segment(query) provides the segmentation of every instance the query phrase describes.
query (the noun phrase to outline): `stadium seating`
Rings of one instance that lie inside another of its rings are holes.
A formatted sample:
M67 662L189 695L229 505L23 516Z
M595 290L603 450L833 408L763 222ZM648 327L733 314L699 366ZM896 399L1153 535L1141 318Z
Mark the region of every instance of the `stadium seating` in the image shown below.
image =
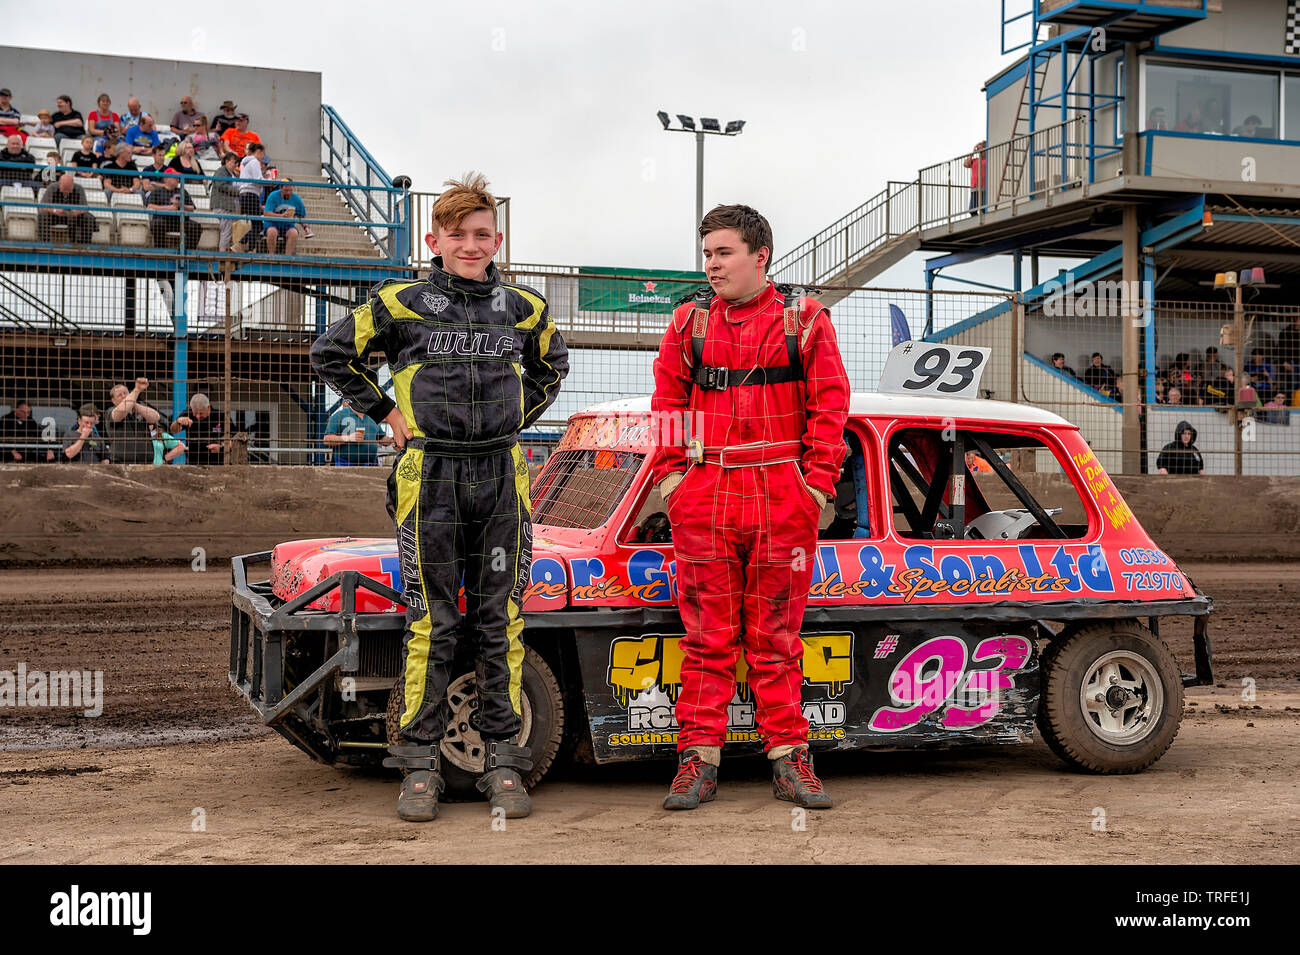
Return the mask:
M34 197L30 188L18 185L6 185L0 192L0 202L4 203L4 220L5 234L8 239L18 241L35 241L37 232L37 209L32 206L17 206L13 203L31 203Z
M137 193L114 193L111 198L111 208L115 210L114 215L120 245L143 247L149 245L149 216L143 209L143 198ZM139 211L126 211L134 209Z

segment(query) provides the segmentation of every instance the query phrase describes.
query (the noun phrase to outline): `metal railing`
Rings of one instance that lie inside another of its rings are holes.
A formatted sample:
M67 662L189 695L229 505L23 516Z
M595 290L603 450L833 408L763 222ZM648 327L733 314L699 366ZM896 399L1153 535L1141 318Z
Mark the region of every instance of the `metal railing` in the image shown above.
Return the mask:
M378 247L385 250L390 261L398 262L407 254L410 243L402 227L409 217L409 206L405 190L394 188L393 180L374 158L331 106L321 104L321 165L326 179L340 188L348 204Z
M1019 205L1082 185L1088 172L1087 156L1092 146L1084 139L1088 127L1082 117L1025 134L982 150L982 186L972 186L971 164L980 160L968 153L921 169L914 181L890 181L886 188L774 262L771 273L778 281L817 285L843 278L847 271L902 237L917 235L924 230L963 223L970 218L1003 211L1015 212ZM1010 164L1019 170L1007 186L1002 185L1002 171Z

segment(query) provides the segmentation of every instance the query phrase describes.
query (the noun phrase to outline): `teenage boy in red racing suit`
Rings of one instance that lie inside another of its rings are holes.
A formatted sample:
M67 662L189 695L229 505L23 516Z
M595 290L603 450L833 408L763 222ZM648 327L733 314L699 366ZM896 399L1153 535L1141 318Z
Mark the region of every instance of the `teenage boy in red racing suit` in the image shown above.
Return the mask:
M655 390L652 405L662 436L667 419L689 422L689 442L659 442L653 469L672 527L680 610L686 632L677 704L679 768L664 807L689 810L713 798L739 654L744 649L757 720L773 770L774 795L809 808L829 808L832 802L814 773L807 745L808 724L801 707L801 630L821 512L837 481L846 450L843 435L849 407L849 385L827 308L793 290L775 287L765 276L773 245L770 224L754 208L738 205L715 207L698 226L712 295L703 293L675 310L654 366Z
M435 258L427 281L383 283L372 298L320 336L310 351L314 370L358 410L391 426L400 455L388 480L388 507L395 520L407 614L403 651L405 708L400 719L401 744L390 746L385 765L405 769L397 815L412 822L433 820L444 782L440 773L440 745L448 718L447 687L459 629L458 592L465 583L465 634L477 642L477 709L470 720L484 740L485 771L477 786L507 818L528 815L531 806L521 776L531 769L530 750L513 742L521 728L522 628L520 608L532 558L528 466L516 438L552 404L568 371L567 350L540 294L524 286L503 282L491 260L504 238L497 228L495 200L481 175L472 175L442 194L432 208L435 231L425 238ZM392 374L395 401L387 396L363 361L374 350L383 350Z

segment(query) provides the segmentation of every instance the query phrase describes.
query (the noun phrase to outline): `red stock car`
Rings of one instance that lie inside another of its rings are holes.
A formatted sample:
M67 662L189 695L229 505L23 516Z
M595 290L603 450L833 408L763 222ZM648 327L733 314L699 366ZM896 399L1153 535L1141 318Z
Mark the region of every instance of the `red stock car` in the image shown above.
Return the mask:
M844 437L849 450L835 495L823 514L803 635L804 706L814 749L898 748L1029 742L1036 727L1059 757L1083 772L1128 773L1150 766L1170 747L1182 719L1184 686L1213 682L1207 622L1213 605L1145 533L1075 426L1036 407L977 399L855 393ZM596 405L573 416L563 439L533 483L534 553L524 610L523 738L536 756L528 786L538 783L558 756L597 762L674 757L683 629L676 608L674 553L662 500L649 484L650 399L638 398ZM290 542L234 560L230 679L270 725L317 760L337 765L379 761L402 709L401 644L404 623L401 571L394 540L342 538ZM466 641L448 692L452 717L442 746L450 793L468 796L482 763L481 742L467 720L474 701L472 650ZM760 750L742 657L730 712L729 749ZM1183 674L1159 634L1159 620L1173 614L1194 618L1195 674ZM268 563L269 581L250 582L250 570Z

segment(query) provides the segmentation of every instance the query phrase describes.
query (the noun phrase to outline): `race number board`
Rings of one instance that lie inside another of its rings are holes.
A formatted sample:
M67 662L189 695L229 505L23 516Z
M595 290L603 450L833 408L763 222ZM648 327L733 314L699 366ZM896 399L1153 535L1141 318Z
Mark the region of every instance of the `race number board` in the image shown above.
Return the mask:
M961 398L973 398L977 396L981 377L991 350L985 347L967 346L953 346L944 344L909 341L895 346L889 353L882 371L878 390L883 393Z

